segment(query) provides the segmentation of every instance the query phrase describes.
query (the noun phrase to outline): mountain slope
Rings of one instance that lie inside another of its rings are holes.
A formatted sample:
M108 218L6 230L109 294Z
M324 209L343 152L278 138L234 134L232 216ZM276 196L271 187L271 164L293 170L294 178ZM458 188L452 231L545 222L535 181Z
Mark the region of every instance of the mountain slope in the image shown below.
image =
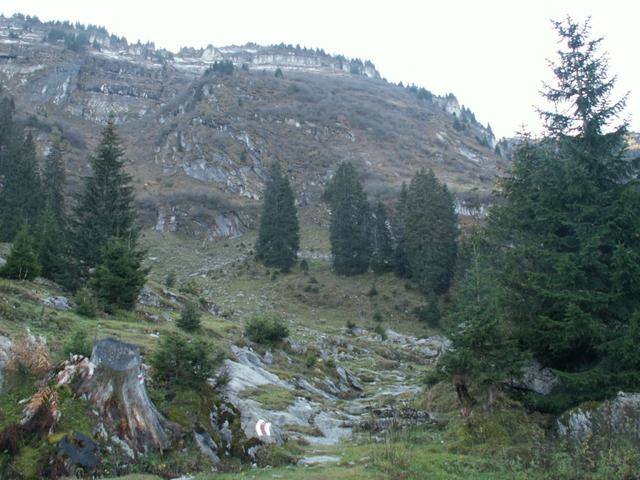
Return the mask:
M495 140L490 130L479 124L469 110L460 106L454 96L438 97L423 89L401 87L385 82L371 63L330 56L321 51L285 46L262 47L252 44L239 47L183 49L176 55L151 45L131 45L98 27L73 26L65 23L43 23L31 17L0 18L0 80L14 100L27 125L35 130L40 152L44 154L55 133L60 131L68 143L70 172L73 183L88 170L87 158L96 142L97 134L110 114L115 114L137 182L145 221L162 229L180 229L211 237L232 235L253 223L267 163L279 159L290 172L303 208L303 218L319 219L323 211L316 208L324 183L341 160L352 161L362 173L368 193L388 197L420 167L430 167L464 200L489 194L504 160L494 154ZM226 61L236 65L232 74L225 73ZM284 74L278 79L273 73L279 69Z

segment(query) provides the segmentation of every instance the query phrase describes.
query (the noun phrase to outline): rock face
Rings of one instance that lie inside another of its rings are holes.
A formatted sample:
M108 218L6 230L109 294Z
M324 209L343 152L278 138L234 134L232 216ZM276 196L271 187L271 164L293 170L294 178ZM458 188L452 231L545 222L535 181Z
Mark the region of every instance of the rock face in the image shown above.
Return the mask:
M600 437L613 439L617 437L629 438L635 441L640 441L640 394L619 392L615 398L598 404L594 402L582 405L568 411L558 419L557 426L559 435L570 440L581 442L593 437Z
M57 310L68 310L72 308L67 297L61 296L52 296L44 299L42 302L45 306L48 306Z
M15 100L18 113L35 138L39 156L45 155L53 140L53 131L61 130L69 147L66 157L73 181L90 172L86 159L96 144L99 127L114 113L129 161L127 166L136 177L141 214L146 226L162 231L178 231L207 238L234 235L250 227L257 217L255 206L264 186L265 166L277 157L289 173L302 207L316 203L338 162L347 159L367 173L363 179L369 191L376 192L382 183L397 188L421 167L430 167L455 191L476 190L486 195L493 190L493 179L505 162L493 152L494 135L451 95L441 98L423 90L402 87L383 81L372 63L297 47L249 45L200 49L186 48L176 53L154 48L153 44L130 44L95 27L81 28L90 42L73 50L50 34L78 35L81 29L19 16L0 19L0 80ZM224 73L210 67L221 61L234 63L235 71ZM285 78L275 78L273 70L283 69ZM454 129L454 119L466 128Z
M95 369L84 381L77 392L86 395L89 401L94 404L109 431L119 432L129 446L139 451L146 451L152 448L163 450L169 446L169 438L166 431L171 425L162 417L148 397L144 383L139 347L112 339L105 339L97 342L93 349L91 361Z

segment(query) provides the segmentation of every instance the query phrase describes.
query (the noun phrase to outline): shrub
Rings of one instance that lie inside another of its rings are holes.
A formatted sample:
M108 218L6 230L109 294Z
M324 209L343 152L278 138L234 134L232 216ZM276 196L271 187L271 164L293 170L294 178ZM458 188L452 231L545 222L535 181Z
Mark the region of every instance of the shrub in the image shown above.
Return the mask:
M309 264L307 260L306 259L302 259L300 262L300 267L301 273L302 271L304 275L308 275L309 269Z
M154 379L168 387L178 387L201 388L205 386L207 379L213 375L215 365L220 357L214 357L211 353L211 346L202 340L190 340L178 333L171 333L162 338L159 349L151 357L151 364L154 369Z
M374 329L373 332L380 336L383 341L386 340L387 337L385 329L381 324L377 324Z
M368 297L372 297L377 296L379 292L378 291L375 285L372 285L370 289L367 294Z
M429 327L434 328L439 327L441 318L440 311L437 299L434 295L429 295L425 304L415 307L413 311L414 315L420 320L426 323Z
M165 278L165 286L168 288L173 288L175 285L176 277L174 271L169 271L171 272L168 272Z
M196 331L200 328L201 322L200 317L200 313L197 305L192 302L188 302L185 306L181 314L176 323L179 328L185 331L190 332Z
M189 294L196 295L200 293L200 288L197 283L194 279L189 279L189 280L181 284L180 283L179 290L180 292L185 294Z
M380 311L376 310L373 315L373 320L377 323L379 323L383 322L383 317Z
M351 320L347 320L346 324L346 328L350 331L352 331L357 326L355 322Z
M274 317L269 318L252 318L247 324L245 330L245 335L253 342L261 344L271 344L280 342L289 335L288 329L281 319Z
M76 304L76 312L80 315L90 318L94 318L97 316L98 310L97 302L96 297L93 291L87 287L82 287L76 294L74 299Z
M85 357L90 357L92 352L92 345L88 338L88 332L84 329L80 328L73 333L64 346L64 352L66 356L75 355L81 355Z
M314 367L316 364L318 360L318 358L317 354L313 353L309 353L305 358L305 364L306 368L310 369Z

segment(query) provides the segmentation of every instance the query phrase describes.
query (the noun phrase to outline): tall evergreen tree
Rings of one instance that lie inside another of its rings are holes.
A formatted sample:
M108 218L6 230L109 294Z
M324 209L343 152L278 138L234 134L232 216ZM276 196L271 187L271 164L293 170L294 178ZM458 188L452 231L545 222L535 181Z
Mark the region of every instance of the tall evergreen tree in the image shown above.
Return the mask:
M41 270L36 253L33 240L29 231L28 225L25 222L18 232L13 242L11 252L6 263L0 270L0 274L4 277L20 280L30 280L39 275Z
M372 245L373 249L371 257L371 266L373 271L378 274L386 273L393 269L393 248L391 232L385 205L379 200L376 205L374 213L374 217L372 233Z
M93 285L97 298L104 306L107 311L112 311L116 308L130 309L134 307L137 297L145 282L148 269L141 267L144 254L132 241L116 237L112 237L104 248L101 254L101 263L97 266L93 280Z
M565 397L573 401L605 395L618 389L638 387L624 382L637 375L624 375L614 360L623 337L634 333L632 320L640 308L640 193L632 162L624 156L626 123L613 124L624 105L624 98L613 103L609 98L615 81L607 76L607 58L598 54L600 39L591 40L588 22L583 25L568 20L554 25L565 47L554 67L556 86L546 86L545 97L556 104L552 112L541 112L548 126L546 136L539 142L527 141L516 153L511 173L502 183L502 202L490 214L489 232L500 253L501 269L497 280L508 290L507 315L513 319L522 348L528 349L543 365L555 368L564 377L566 388Z
M296 260L299 247L299 228L294 194L288 179L276 162L271 167L265 190L261 219L256 246L256 258L268 266L276 267L285 272L289 271Z
M65 199L64 192L66 181L66 176L60 140L56 138L45 160L43 179L44 210L37 225L38 247L38 255L42 268L42 275L66 286L70 287L68 280L74 277L70 256L71 252L68 246L68 233L67 229L68 223L65 208Z
M395 214L393 221L394 246L393 255L393 267L396 274L402 278L408 278L410 275L410 269L408 261L406 228L408 205L408 186L403 182L399 196Z
M456 254L457 222L453 198L446 186L439 182L432 171L421 169L412 180L408 192L405 231L407 258L411 277L425 293L433 292L442 293L448 289L453 275Z
M45 159L42 183L43 183L43 191L45 208L52 217L56 224L62 228L66 225L65 202L65 198L64 194L66 183L66 176L61 143L60 139L56 139L53 143Z
M117 135L114 119L110 118L102 134L102 138L91 160L92 174L85 178L83 187L74 210L73 229L74 255L79 261L85 276L87 271L101 263L103 250L113 237L124 239L131 245L137 245L138 231L134 224L136 216L134 205L134 192L130 175L126 173L124 166L124 153Z
M30 133L25 136L14 126L9 125L7 129L8 136L2 140L8 142L4 145L0 145L2 152L2 182L0 186L0 240L9 241L14 237L22 224L27 223L34 224L41 213L43 202L41 184L33 139Z
M343 275L353 275L363 273L368 270L371 251L370 220L369 206L364 192L355 170L351 163L345 162L339 166L334 176L329 183L325 192L325 197L331 208L330 238L333 257L333 267L336 273Z

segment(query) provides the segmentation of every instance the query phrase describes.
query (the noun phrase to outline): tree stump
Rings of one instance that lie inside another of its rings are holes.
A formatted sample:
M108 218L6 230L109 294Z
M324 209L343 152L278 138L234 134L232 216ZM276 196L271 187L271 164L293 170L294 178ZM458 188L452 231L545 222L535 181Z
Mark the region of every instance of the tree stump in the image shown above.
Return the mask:
M91 361L95 366L95 372L81 384L78 393L85 395L97 408L105 425L110 432L115 432L133 448L139 451L147 451L150 447L162 450L166 449L170 444L166 429L171 428L170 424L158 411L149 398L145 386L139 347L112 339L97 341L92 352Z

